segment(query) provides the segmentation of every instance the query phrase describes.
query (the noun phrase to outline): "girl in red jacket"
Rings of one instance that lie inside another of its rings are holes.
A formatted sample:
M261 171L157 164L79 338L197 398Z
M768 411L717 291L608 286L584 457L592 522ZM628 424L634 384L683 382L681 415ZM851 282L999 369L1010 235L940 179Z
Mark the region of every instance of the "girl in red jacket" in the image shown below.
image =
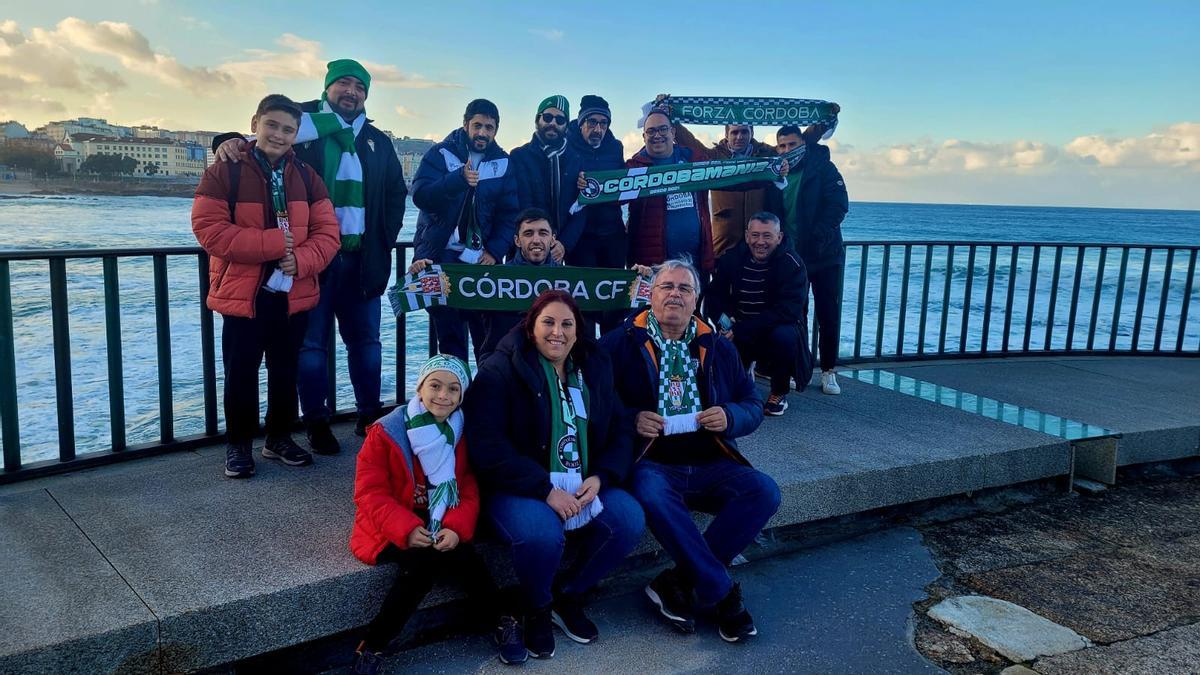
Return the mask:
M463 435L463 416L459 408L470 378L466 363L451 355L436 355L426 362L419 371L416 395L404 406L396 409L370 426L357 460L354 498L356 511L350 545L355 556L366 563L397 562L397 576L376 617L368 625L365 638L358 646L354 673L375 673L381 667L383 650L400 631L438 578L455 578L488 613L496 611L497 589L486 566L470 544L479 512L479 495L476 481L468 466ZM524 662L526 654L519 626L511 616L500 617L495 634L504 663Z

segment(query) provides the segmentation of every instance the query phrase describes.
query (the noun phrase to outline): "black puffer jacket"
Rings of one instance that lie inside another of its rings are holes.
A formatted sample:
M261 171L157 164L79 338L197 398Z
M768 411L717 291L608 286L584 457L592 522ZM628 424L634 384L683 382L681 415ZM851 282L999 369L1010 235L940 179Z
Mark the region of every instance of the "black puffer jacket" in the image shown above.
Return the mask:
M776 188L767 190L766 210L780 215L785 225L793 209L799 208L798 229L794 240L795 248L809 272L840 264L844 261L844 246L840 226L848 211L848 197L844 181L839 171L831 161L829 147L810 142L800 169L804 172L801 181L798 203L784 203L784 193ZM789 181L798 173L798 169L790 169Z
M550 398L548 385L535 347L519 328L509 333L482 366L467 392L464 403L465 433L470 461L482 490L543 499L550 493L552 487L548 470L550 455ZM599 476L603 487L618 485L626 479L632 464L633 425L616 395L609 356L581 336L573 354L588 391L588 476Z

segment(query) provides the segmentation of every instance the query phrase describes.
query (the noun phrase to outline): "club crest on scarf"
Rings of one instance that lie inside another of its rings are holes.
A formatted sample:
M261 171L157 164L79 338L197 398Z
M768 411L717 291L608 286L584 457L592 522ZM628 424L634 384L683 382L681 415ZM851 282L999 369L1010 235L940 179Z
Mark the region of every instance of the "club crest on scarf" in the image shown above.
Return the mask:
M564 468L571 470L579 470L582 466L582 462L574 434L569 434L561 438L558 444L558 453L559 461Z

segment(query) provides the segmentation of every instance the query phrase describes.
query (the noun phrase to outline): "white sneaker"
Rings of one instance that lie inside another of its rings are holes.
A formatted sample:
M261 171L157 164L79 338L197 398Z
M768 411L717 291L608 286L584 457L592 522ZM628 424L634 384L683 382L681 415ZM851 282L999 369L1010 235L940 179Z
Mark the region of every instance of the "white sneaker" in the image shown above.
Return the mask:
M835 372L831 370L821 372L821 388L823 393L829 395L839 395L841 390L837 380Z

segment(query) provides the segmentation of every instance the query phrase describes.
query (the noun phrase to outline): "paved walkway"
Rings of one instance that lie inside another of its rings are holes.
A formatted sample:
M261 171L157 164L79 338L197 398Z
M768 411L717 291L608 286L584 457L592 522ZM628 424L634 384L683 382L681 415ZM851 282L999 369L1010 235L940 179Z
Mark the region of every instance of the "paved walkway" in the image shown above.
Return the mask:
M352 629L367 622L386 584L386 571L367 568L350 557L346 541L352 516L353 438L341 429L350 451L299 470L260 460L259 476L250 481L228 481L221 474L223 448L216 447L0 487L0 628L0 671L163 672L207 668ZM771 525L780 526L1069 474L1073 447L1062 438L845 378L842 397L823 396L815 389L794 396L787 417L768 420L743 446L748 458L779 481L785 501ZM1124 460L1142 462L1196 454L1200 430L1200 359L1080 359L1018 360L899 366L894 370L1008 401L1029 401L1061 414L1128 434L1138 444L1122 451ZM441 589L429 600L435 604L449 596Z

